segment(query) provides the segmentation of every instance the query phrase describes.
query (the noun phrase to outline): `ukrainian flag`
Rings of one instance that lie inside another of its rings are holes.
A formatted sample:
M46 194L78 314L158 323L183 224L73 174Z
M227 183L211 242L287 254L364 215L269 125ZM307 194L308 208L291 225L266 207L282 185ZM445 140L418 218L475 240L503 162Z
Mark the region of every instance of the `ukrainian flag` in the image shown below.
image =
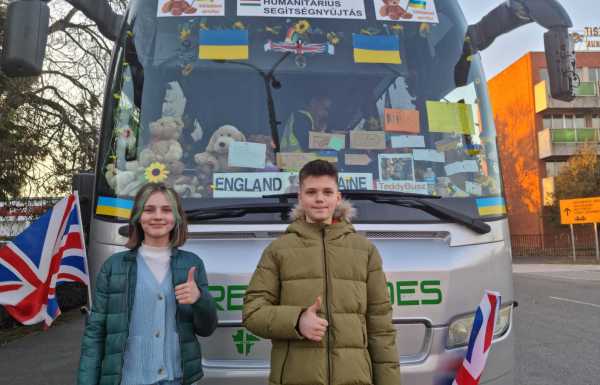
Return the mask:
M133 200L130 200L118 198L105 197L101 196L98 199L98 203L96 207L96 214L117 217L129 219L133 208Z
M419 9L426 9L427 5L427 0L410 0L408 4L408 8Z
M506 208L504 200L502 197L494 197L492 198L480 198L476 200L476 202L479 214L481 216L501 215L506 214Z
M249 56L248 39L248 30L203 30L199 32L199 59L206 60L247 60Z
M401 60L399 50L399 38L395 35L379 35L373 36L357 34L353 34L353 43L354 61L357 63L371 63L394 64L400 64Z

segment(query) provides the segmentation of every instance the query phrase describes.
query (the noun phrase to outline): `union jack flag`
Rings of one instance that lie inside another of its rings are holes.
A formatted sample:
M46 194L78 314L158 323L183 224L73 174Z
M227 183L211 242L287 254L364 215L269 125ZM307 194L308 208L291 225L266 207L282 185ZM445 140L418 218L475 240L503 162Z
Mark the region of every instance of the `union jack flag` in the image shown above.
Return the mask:
M300 55L308 53L315 54L321 54L326 53L330 55L334 55L334 46L328 43L304 43L300 40L295 42L272 42L270 39L264 46L265 52L271 51L276 52L290 52L295 54Z
M22 324L29 325L44 321L46 328L61 314L56 297L56 285L65 282L79 282L89 286L89 279L84 240L82 232L78 199L76 193L63 199L5 246L0 249L0 303L13 318Z
M498 316L501 302L501 297L499 293L487 291L486 292L476 312L472 330L470 336L467 353L465 358L454 379L452 385L475 385L479 384L480 378L485 366L488 354L491 348L496 321Z

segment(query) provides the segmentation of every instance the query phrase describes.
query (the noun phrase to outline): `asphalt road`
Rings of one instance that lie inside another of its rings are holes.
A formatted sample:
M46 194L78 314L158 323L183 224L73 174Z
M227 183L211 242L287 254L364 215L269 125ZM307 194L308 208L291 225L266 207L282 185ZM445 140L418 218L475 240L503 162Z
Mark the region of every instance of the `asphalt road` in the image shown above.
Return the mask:
M514 281L516 298L520 306L516 309L515 318L516 355L516 371L517 385L600 385L600 269L596 266L584 266L580 267L547 265L541 266L515 265Z
M516 341L516 385L600 385L600 267L584 266L580 267L549 265L515 265L514 279L516 298L520 305L515 312L514 322ZM83 325L83 318L76 312L70 312L47 332L27 336L0 347L0 380L1 384L22 385L64 385L75 384Z

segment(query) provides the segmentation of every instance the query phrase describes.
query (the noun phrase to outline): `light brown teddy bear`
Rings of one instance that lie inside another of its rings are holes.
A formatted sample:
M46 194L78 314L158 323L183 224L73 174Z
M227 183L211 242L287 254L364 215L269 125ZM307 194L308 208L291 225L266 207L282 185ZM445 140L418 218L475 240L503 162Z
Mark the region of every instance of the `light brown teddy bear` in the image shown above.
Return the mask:
M150 146L141 151L139 157L139 162L141 167L146 167L155 162L166 164L170 162L179 161L183 155L183 150L179 141L184 125L181 118L169 117L163 117L158 120L150 124L150 129L151 137Z
M234 171L238 171L238 168L229 167L228 162L229 148L230 144L236 141L245 142L246 138L244 134L235 127L231 125L223 125L216 130L212 135L206 148L205 153L207 153L217 160L217 166L214 170L214 172ZM198 159L202 160L202 157L196 158L203 153L202 153L195 156L196 163L198 163Z
M406 19L410 19L414 16L399 5L399 0L383 0L384 4L380 9L380 15L384 17L388 17L392 20Z
M194 156L194 160L197 165L196 173L197 179L198 190L201 190L204 197L210 197L212 192L211 186L213 183L213 174L219 165L217 158L211 154L207 152L202 152L204 153L199 153Z
M174 16L180 16L183 14L193 14L197 12L197 9L189 4L186 0L167 0L161 8L162 13L170 13Z

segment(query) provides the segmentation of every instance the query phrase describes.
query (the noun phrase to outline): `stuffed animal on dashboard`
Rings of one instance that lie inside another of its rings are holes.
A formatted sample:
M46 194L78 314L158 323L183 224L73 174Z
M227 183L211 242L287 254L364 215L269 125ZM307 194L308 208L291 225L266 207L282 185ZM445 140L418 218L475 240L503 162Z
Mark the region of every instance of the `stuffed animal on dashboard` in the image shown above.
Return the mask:
M234 167L229 167L228 162L230 144L236 141L245 142L246 138L242 132L232 125L223 125L216 130L212 135L209 141L204 153L197 154L193 157L198 165L198 160L209 159L216 159L217 163L217 167L213 170L214 172L235 171L239 171L239 169ZM213 158L211 158L201 154L208 154Z

